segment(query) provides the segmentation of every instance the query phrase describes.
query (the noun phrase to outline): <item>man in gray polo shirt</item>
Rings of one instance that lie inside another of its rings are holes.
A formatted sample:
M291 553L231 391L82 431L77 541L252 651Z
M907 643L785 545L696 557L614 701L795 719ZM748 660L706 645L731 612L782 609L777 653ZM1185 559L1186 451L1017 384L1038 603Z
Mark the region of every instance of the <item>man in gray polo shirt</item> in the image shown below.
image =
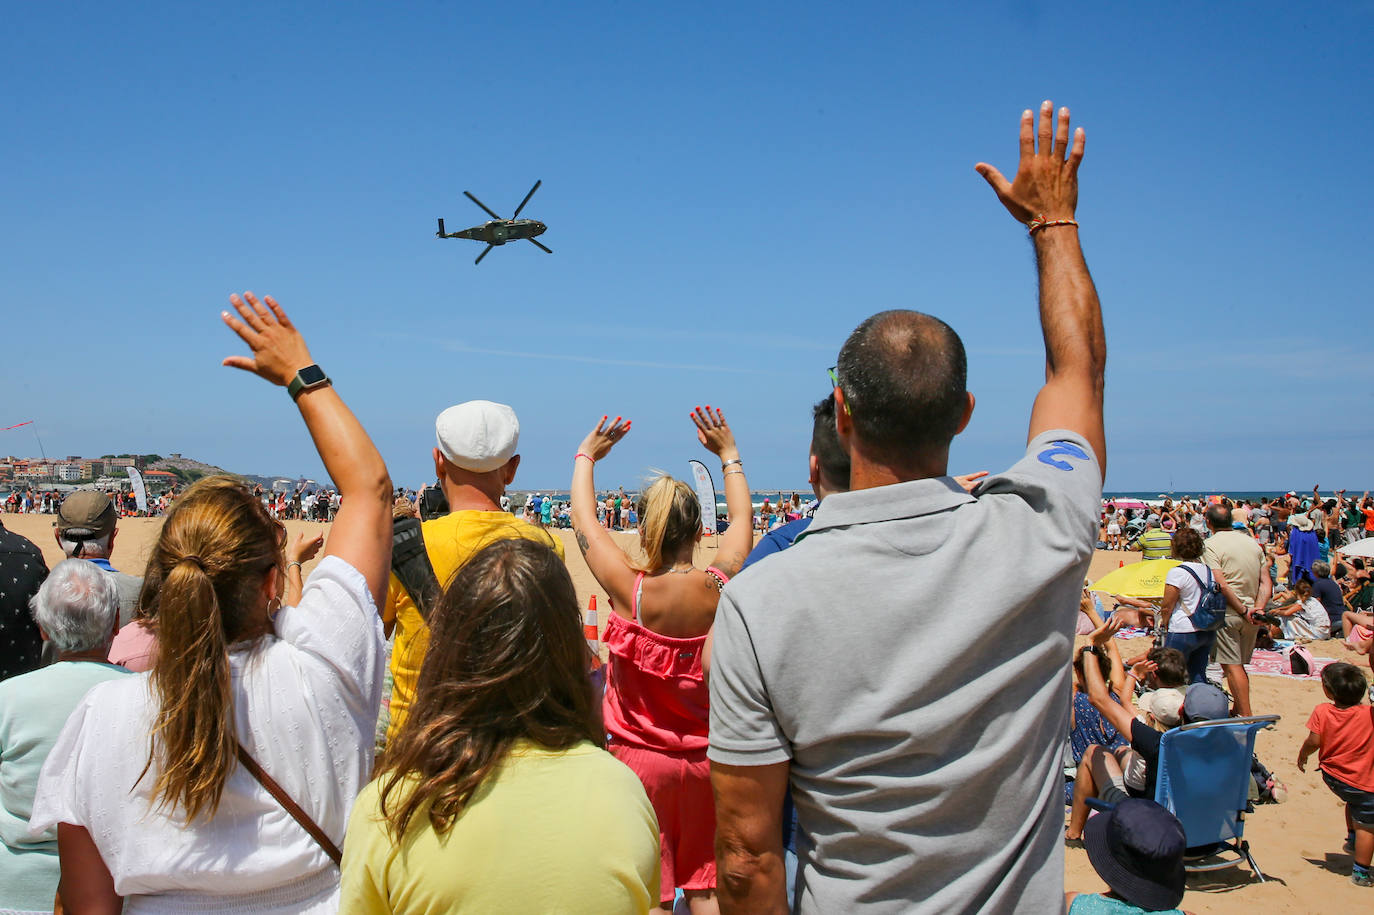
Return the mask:
M715 620L709 755L716 798L718 889L722 912L786 913L780 823L783 794L790 780L799 817L797 907L800 912L1049 912L1063 909L1062 786L1059 757L1068 723L1069 665L1079 593L1095 542L1105 454L1101 404L1105 348L1100 309L1073 223L1083 139L1046 101L1036 127L1030 110L1021 119L1021 162L1013 183L987 164L977 167L1013 216L1029 225L1040 276L1040 315L1047 352L1046 381L1033 406L1025 457L967 494L947 474L949 445L973 414L962 342L945 323L917 312L883 312L861 323L841 350L835 391L837 432L851 459L851 492L829 495L794 546L737 576L724 590Z

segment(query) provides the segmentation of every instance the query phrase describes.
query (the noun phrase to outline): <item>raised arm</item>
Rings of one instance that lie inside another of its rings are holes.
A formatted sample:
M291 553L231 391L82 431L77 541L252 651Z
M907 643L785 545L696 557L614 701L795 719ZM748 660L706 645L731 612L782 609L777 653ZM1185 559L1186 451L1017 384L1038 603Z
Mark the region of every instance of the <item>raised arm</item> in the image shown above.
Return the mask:
M1037 130L1031 110L1023 111L1020 127L1020 160L1014 180L1009 182L996 168L984 162L975 166L1013 217L1029 226L1038 266L1041 326L1046 350L1046 382L1034 402L1029 431L1030 439L1051 429L1067 429L1082 434L1091 445L1105 475L1106 451L1103 424L1103 395L1106 348L1099 300L1081 250L1075 214L1078 193L1077 174L1084 153L1085 135L1080 126L1070 139L1070 116L1067 108L1060 108L1056 125L1052 103L1047 100L1040 107Z
M739 572L753 545L753 509L742 461L733 435L719 408L713 410L708 404L704 409L698 406L690 415L697 430L698 439L706 448L719 457L722 463L723 484L730 523L725 533L721 536L715 566L731 578Z
M613 599L613 604L628 614L635 573L628 559L604 526L598 522L593 468L596 461L605 457L614 445L628 433L631 423L618 417L607 426L607 416L603 416L595 428L584 438L575 456L570 495L572 523L576 542L594 577Z
M1131 730L1131 722L1135 716L1112 697L1099 667L1095 662L1085 661L1082 665L1084 681L1089 700L1105 720L1129 740Z
M335 482L343 500L332 529L325 555L339 556L364 576L377 607L383 606L388 580L392 539L390 519L392 486L384 461L358 420L344 403L331 383L300 392L295 401L329 476ZM276 385L286 387L301 369L314 364L304 339L272 296L261 301L249 291L242 297L230 296L237 316L226 310L222 319L249 345L253 356L229 356L222 364L254 373Z

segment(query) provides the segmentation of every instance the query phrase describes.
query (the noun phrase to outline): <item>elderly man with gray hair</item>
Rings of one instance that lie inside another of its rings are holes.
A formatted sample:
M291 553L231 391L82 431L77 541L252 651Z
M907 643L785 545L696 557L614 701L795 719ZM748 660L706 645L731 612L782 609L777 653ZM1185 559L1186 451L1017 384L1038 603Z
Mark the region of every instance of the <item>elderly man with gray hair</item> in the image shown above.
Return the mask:
M56 828L29 836L28 824L40 770L70 714L92 685L130 673L126 669L104 662L114 633L118 610L117 588L114 579L91 562L70 558L56 565L30 602L31 611L45 641L54 647L58 661L50 666L0 682L0 759L4 759L5 783L0 793L0 911L51 911L60 875Z
M119 607L119 625L126 626L134 616L143 579L115 570L110 561L117 532L117 513L109 495L96 490L77 490L66 497L58 509L54 535L65 556L89 561L109 574L116 585Z

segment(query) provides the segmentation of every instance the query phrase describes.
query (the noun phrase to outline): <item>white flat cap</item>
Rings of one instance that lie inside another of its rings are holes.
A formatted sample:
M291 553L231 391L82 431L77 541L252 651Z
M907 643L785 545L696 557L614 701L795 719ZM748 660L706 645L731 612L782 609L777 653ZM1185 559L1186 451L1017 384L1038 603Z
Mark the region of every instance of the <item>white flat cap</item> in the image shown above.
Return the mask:
M483 400L473 400L450 407L442 412L436 420L437 446L450 462L462 469L482 473L497 469L507 463L516 452L519 436L519 423L514 411L510 406Z

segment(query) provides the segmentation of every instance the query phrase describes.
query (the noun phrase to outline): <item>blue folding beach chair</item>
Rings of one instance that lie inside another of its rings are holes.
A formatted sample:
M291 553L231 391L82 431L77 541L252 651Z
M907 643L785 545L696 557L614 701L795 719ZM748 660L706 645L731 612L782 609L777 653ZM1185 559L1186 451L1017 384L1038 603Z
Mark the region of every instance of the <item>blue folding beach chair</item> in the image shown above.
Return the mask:
M1172 729L1162 734L1159 757L1155 801L1173 813L1183 825L1191 857L1184 863L1189 872L1208 871L1234 866L1246 861L1259 881L1265 880L1249 851L1249 845L1243 836L1251 776L1251 764L1258 730L1274 727L1280 716L1270 715L1197 722ZM1235 853L1234 858L1224 856L1225 851Z

